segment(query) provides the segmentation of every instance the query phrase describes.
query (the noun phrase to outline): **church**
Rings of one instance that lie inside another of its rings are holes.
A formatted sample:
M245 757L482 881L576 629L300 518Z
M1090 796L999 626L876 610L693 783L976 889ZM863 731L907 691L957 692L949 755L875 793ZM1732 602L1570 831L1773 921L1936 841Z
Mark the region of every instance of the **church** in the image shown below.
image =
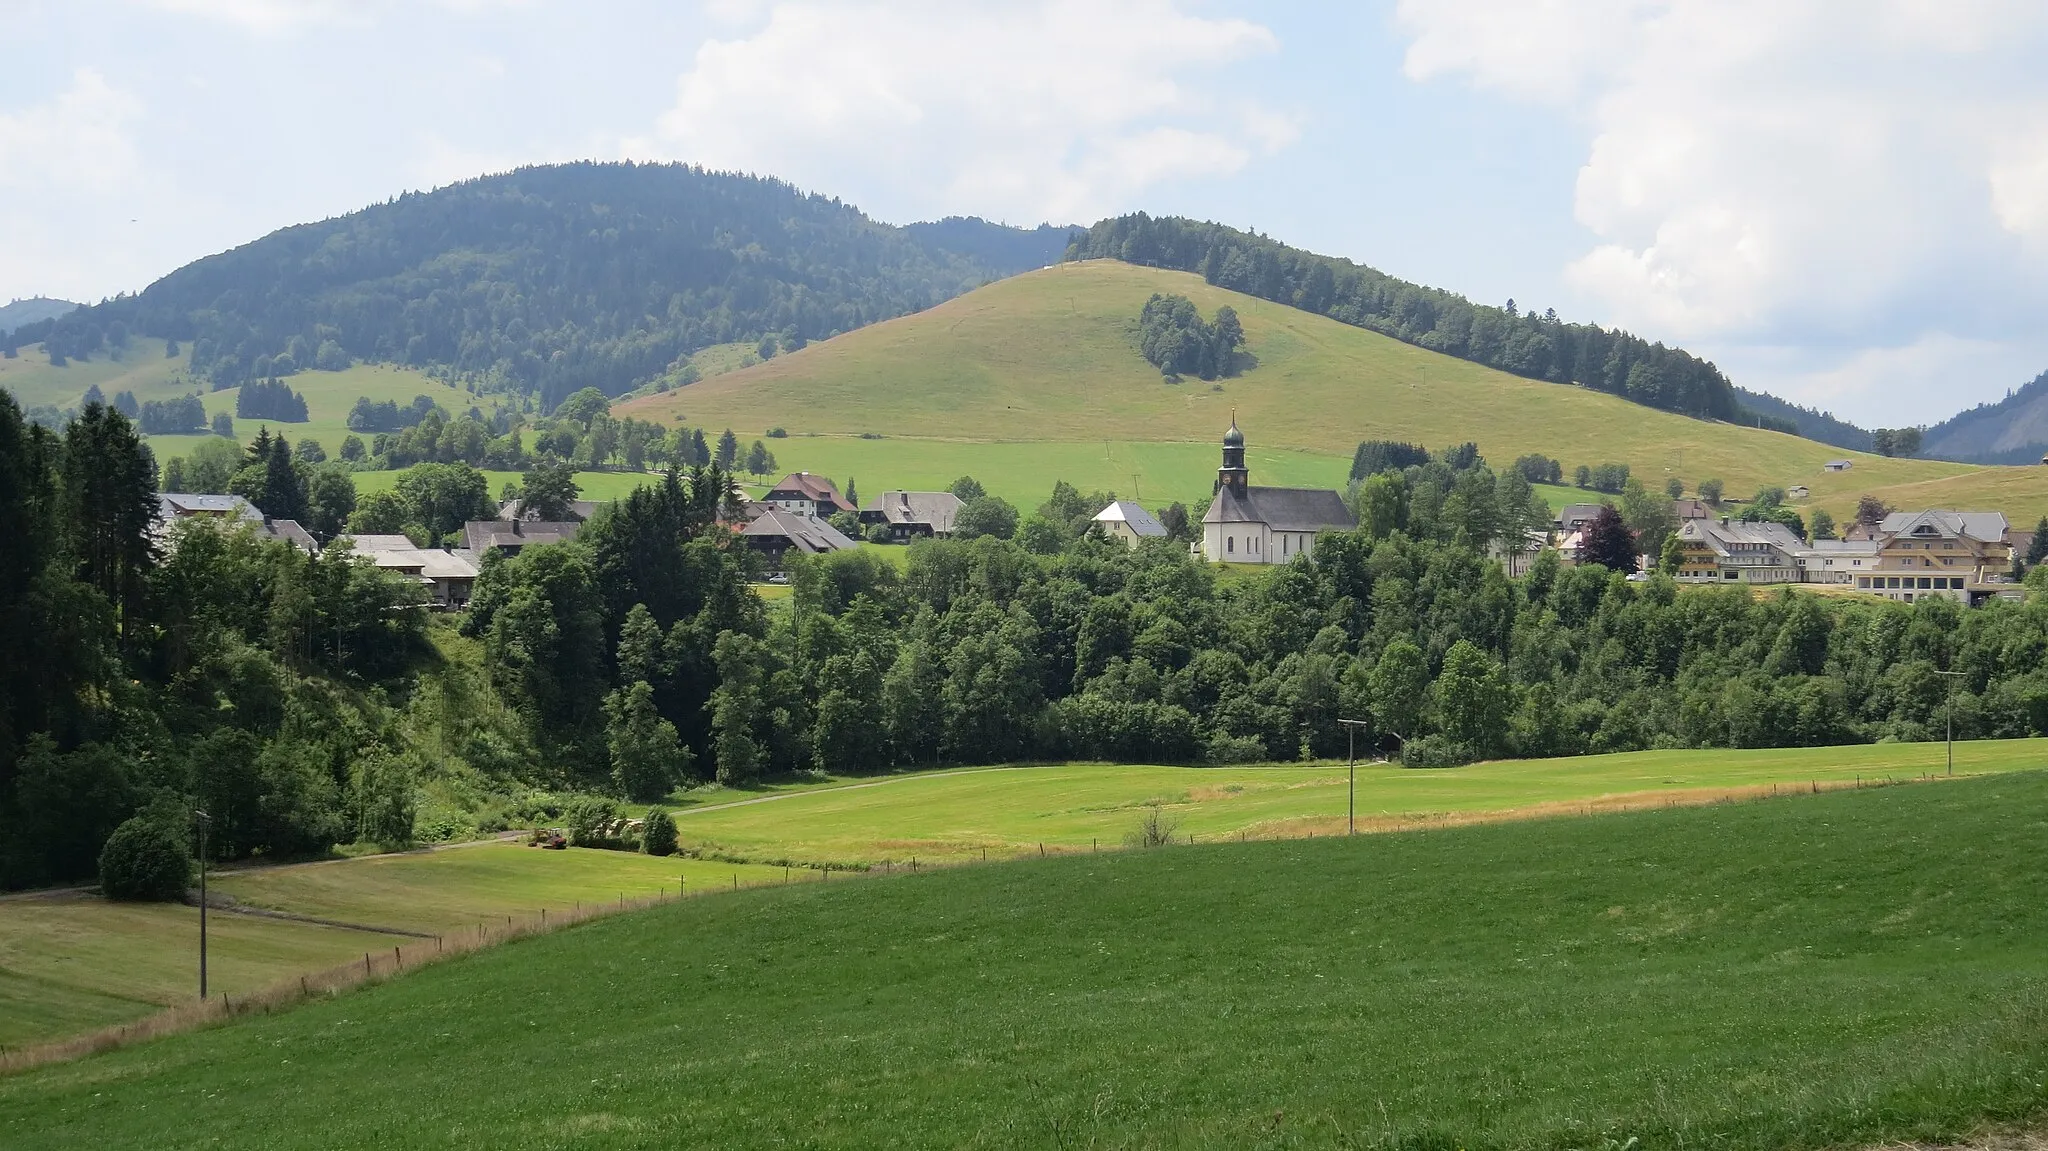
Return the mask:
M1283 564L1298 556L1312 554L1317 533L1355 530L1356 521L1337 491L1251 486L1245 460L1245 439L1234 419L1222 442L1222 465L1219 469L1212 503L1203 518L1203 557L1212 562Z

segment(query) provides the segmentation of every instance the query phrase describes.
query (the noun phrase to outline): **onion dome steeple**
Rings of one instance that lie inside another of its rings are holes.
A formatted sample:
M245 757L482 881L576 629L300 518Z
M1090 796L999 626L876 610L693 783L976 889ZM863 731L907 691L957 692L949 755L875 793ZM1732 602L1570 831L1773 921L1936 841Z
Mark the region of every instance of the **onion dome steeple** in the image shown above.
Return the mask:
M1227 487L1242 497L1248 489L1248 470L1245 464L1245 437L1237 425L1233 411L1231 425L1223 438L1222 461L1214 491L1219 494Z

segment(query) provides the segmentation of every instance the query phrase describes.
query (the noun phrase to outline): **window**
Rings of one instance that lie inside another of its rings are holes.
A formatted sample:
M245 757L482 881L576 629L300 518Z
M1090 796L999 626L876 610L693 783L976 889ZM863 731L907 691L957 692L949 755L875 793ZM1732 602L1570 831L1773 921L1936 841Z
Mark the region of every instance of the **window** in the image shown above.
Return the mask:
M1928 589L1932 587L1933 581L1928 577L1919 577L1917 586L1921 589Z
M1226 541L1226 551L1229 553L1234 553L1235 537L1228 537Z
M1859 576L1857 579L1857 587L1867 590L1870 586L1870 578L1866 576Z
M1724 578L1727 580L1737 580L1739 577L1739 573L1734 570L1729 570L1724 573Z
M1852 562L1852 566L1859 567L1861 566L1861 559L1853 559Z

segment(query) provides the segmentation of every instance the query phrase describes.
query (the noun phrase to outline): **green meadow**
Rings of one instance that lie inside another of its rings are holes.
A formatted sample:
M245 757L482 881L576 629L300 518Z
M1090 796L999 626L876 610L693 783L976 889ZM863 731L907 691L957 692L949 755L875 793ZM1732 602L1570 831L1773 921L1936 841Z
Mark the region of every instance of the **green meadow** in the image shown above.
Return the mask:
M1182 846L780 887L667 904L482 951L334 998L0 1080L0 1142L11 1148L244 1147L915 1147L1824 1148L1951 1140L2048 1113L2048 864L2048 772L1740 803L1361 837Z
M1181 836L1204 840L1341 835L1346 828L1351 779L1344 763L1242 767L1070 765L986 768L907 775L678 812L683 844L738 857L871 866L1009 857L1119 847L1156 806ZM1359 766L1356 787L1357 820L1367 830L1519 814L1566 814L1643 804L1700 802L1725 794L1753 795L1941 774L1947 770L1942 744L1885 744L1808 749L1659 751L1539 760L1495 761L1453 769L1417 770L1382 763ZM2048 768L2048 739L1958 743L1954 767L1961 775Z
M209 915L210 984L217 991L239 997L304 973L322 970L408 940L397 932L440 934L577 907L691 889L783 881L783 869L592 850L546 851L495 841L443 850L216 874L211 887L246 906L331 922L316 923L219 911ZM54 893L0 899L0 1049L126 1021L189 1000L196 992L197 911L184 906L115 904L81 893Z
M1546 454L1571 467L1624 462L1653 489L1676 477L1691 491L1701 478L1723 479L1729 495L1746 495L1766 485L1804 486L1841 521L1865 492L1901 506L1999 508L2017 524L2048 513L2048 468L1975 466L1859 454L1780 433L1690 419L1588 390L1522 379L1307 313L1210 286L1197 276L1101 260L1025 272L931 308L620 406L620 413L755 436L781 425L792 439L774 444L779 462L842 477L850 469L866 491L945 473L981 450L1002 491L1041 491L1070 466L1077 485L1128 494L1134 472L1146 503L1206 494L1215 467L1213 446L1235 413L1254 452L1254 483L1295 483L1283 466L1262 467L1255 453L1278 449L1327 461L1300 473L1304 482L1341 482L1356 443L1369 437L1415 441L1431 448L1472 440L1499 467L1528 452ZM1207 313L1227 303L1239 312L1256 365L1230 380L1167 382L1138 355L1134 323L1153 292L1185 294ZM1161 472L1140 466L1138 444L1183 445L1189 454L1156 456ZM1824 461L1852 458L1846 473L1823 472ZM844 448L839 442L863 435L887 437ZM1111 457L1092 467L1107 440ZM1129 464L1113 459L1120 444Z

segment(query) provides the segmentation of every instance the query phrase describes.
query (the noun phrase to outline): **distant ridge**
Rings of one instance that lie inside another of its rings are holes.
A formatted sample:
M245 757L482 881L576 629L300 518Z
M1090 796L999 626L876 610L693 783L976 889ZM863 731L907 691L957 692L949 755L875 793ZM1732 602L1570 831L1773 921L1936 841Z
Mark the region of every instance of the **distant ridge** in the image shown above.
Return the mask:
M1867 430L1837 418L1830 413L1790 402L1769 394L1752 391L1738 386L1735 390L1736 397L1746 409L1796 425L1800 436L1852 450L1869 452L1875 450L1873 435Z
M1924 431L1920 455L1932 458L1984 464L2036 464L2048 450L2048 371L1996 402L1980 404Z
M938 304L992 280L1052 261L1068 240L1063 228L1017 229L963 217L905 229L874 221L849 204L775 180L676 165L586 162L526 168L399 197L334 219L290 227L176 270L140 292L34 324L10 339L41 342L75 362L101 355L112 329L189 344L192 373L222 387L310 368L333 369L364 361L449 370L492 390L537 393L547 407L585 386L613 395L682 371L686 356L712 344L761 342L767 355Z
M0 306L0 336L23 326L57 318L76 310L81 306L72 302L42 297L15 300Z

